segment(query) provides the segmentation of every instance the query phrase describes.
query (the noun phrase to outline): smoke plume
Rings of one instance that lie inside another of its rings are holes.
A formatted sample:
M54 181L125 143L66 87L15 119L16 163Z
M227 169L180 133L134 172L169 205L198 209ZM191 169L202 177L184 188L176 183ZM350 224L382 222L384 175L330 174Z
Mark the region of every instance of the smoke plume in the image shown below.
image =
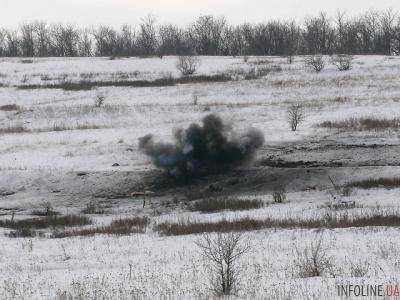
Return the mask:
M186 129L179 129L175 134L175 143L159 143L155 142L152 135L147 135L139 139L139 149L152 159L153 163L158 167L166 170L171 174L175 176L190 176L201 173L221 170L237 166L249 161L255 153L264 143L264 136L259 130L251 129L242 135L236 136L232 129L223 122L219 116L212 114L204 118L201 125L197 124L192 124Z

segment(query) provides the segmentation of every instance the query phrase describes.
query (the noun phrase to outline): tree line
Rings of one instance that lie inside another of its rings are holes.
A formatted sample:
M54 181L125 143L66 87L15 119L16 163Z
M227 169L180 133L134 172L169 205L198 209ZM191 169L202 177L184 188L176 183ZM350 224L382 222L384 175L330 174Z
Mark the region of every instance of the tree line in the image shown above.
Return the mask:
M137 26L125 25L118 29L104 25L93 28L79 28L70 24L49 24L43 21L25 22L15 29L0 28L0 57L35 57L116 56L151 56L178 55L223 55L227 56L250 55L272 55L287 56L311 54L331 54L335 53L350 54L400 54L400 18L397 13L391 10L384 11L369 11L355 17L348 17L339 11L333 18L322 12L316 16L306 18L301 22L274 20L262 23L233 25L228 23L224 17L202 16L187 26L179 26L172 24L158 24L153 16L144 17Z

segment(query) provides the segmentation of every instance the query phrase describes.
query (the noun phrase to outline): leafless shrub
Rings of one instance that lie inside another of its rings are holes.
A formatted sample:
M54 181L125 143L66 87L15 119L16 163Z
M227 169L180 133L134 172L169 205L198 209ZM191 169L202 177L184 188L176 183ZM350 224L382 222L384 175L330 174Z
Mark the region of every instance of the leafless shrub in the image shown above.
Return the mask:
M28 82L30 78L29 77L27 74L24 74L21 80L21 84L22 83L24 84Z
M62 243L61 246L61 247L63 254L63 261L67 261L71 259L71 256L67 254L67 252L65 247Z
M370 265L368 261L363 261L365 262L359 262L353 263L353 261L350 265L350 276L353 277L365 277L368 273L370 269Z
M354 57L350 55L342 54L338 54L340 55L336 55L332 56L331 60L332 64L336 66L339 71L344 71L351 70L352 68L352 63L354 59Z
M299 249L295 246L295 253L296 257L294 263L297 270L297 275L302 278L319 277L323 275L332 270L332 259L328 256L327 252L328 248L324 241L323 234L321 233L308 245L303 249Z
M105 96L102 95L98 95L95 100L94 106L97 108L98 108L102 107L105 101Z
M391 242L383 244L378 245L378 247L376 251L374 251L377 256L385 260L396 260L400 253L400 250L396 244L391 241Z
M324 58L322 55L318 54L314 55L310 55L305 57L305 63L306 67L311 68L315 71L317 72L321 72L325 67L325 63Z
M290 106L287 111L287 116L290 127L292 131L297 131L299 124L304 121L305 117L304 110L303 106L299 103L298 103Z
M251 249L250 241L244 238L242 234L234 233L230 233L228 234L217 234L216 238L206 234L196 241L196 245L199 247L203 257L209 264L210 287L213 292L218 295L231 295L237 293L239 289L240 279L240 271L239 262L242 256L249 252Z
M282 203L286 201L286 194L285 189L282 188L275 190L272 196L275 203Z
M192 97L193 97L193 105L196 106L198 105L199 98L199 94L195 93L194 93Z
M195 56L179 56L178 59L176 66L183 76L188 76L193 75L196 71L198 67L200 62L199 61Z

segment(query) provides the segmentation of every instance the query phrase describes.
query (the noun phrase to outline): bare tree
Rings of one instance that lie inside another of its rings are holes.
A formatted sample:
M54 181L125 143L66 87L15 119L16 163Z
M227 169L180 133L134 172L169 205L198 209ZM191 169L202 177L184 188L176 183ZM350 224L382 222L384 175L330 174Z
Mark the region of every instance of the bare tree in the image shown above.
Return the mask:
M53 26L51 30L52 40L52 44L56 56L61 56L72 57L78 55L78 44L80 35L78 30L72 25L65 25L59 24Z
M392 41L394 40L395 32L395 23L396 19L398 16L397 12L395 12L389 9L381 13L380 18L380 27L382 32L381 36L382 44L382 51L387 55L391 55L393 51L392 50Z
M331 60L332 64L336 66L339 71L344 71L351 70L352 68L352 63L354 59L354 57L350 55L342 54L338 54L340 55L336 55L332 56Z
M94 106L95 108L99 108L102 107L105 101L105 96L103 95L97 95L97 96L94 102Z
M307 18L305 22L304 38L305 46L310 54L320 53L327 54L331 52L334 45L335 33L330 21L326 14L322 12L317 17Z
M82 29L84 30L81 30L78 46L79 55L82 56L88 57L93 55L93 42L91 37L90 30L86 29Z
M20 55L20 41L18 35L18 31L14 30L10 30L6 32L6 38L7 48L6 55L12 57L16 57Z
M398 22L395 32L392 42L392 50L395 55L400 55L400 19L399 17ZM1 32L0 34L1 36Z
M93 35L96 43L96 51L97 49L96 55L101 56L114 56L115 54L116 34L115 30L109 26L106 26L102 25L93 31Z
M325 63L323 55L319 54L315 55L310 55L305 57L305 66L311 68L317 72L321 72L325 67Z
M299 125L305 118L304 110L303 106L299 103L291 105L288 109L288 120L290 127L292 131L297 131Z
M122 48L123 55L128 56L133 56L137 54L136 39L136 33L134 29L130 25L124 24L121 28L121 32L119 36L120 43Z
M21 43L20 47L21 47L22 56L28 57L32 57L35 56L35 29L34 24L29 23L25 23L20 26L21 38Z
M140 54L145 55L150 55L155 54L155 52L157 48L157 40L156 23L156 19L153 15L148 15L146 18L142 19L142 23L140 25L139 46L140 45L142 53Z
M184 30L183 30L177 26L170 24L164 25L159 28L159 38L160 40L158 52L159 52L159 55L180 55L192 52L189 48L188 42L186 38Z
M218 233L214 238L209 234L204 234L203 237L196 241L196 245L199 247L203 257L209 264L211 290L218 295L231 295L238 292L240 279L240 268L238 264L242 256L249 252L251 248L250 241L244 238L242 234L238 233L232 233L224 234Z
M194 23L190 29L190 36L194 41L196 47L195 51L201 55L219 55L221 51L223 38L223 33L226 26L226 22L225 18L216 18L212 16L208 15L199 17Z
M284 53L287 58L289 63L292 64L293 60L293 56L297 53L299 47L300 41L300 35L301 29L296 24L293 20L291 23L285 24L284 29L285 36L284 41Z
M288 22L277 20L254 24L229 25L224 17L202 16L186 27L169 24L158 27L154 17L150 15L139 23L137 33L129 24L117 29L107 26L99 26L91 32L68 25L49 25L42 21L25 23L16 30L10 29L0 29L0 56L89 56L93 54L104 56L165 55L231 55L235 56L266 55L275 55L286 56L291 63L293 55L313 55L319 53L329 56L333 53L356 54L400 54L400 20L397 12L393 10L379 11L372 10L359 16L348 17L340 11L332 20L324 13L306 19L303 24L292 21Z
M178 59L176 66L183 76L188 76L193 75L196 71L198 67L200 62L199 61L195 56L179 56Z
M5 54L7 50L6 35L6 31L4 29L0 28L0 56L5 56Z
M34 27L37 44L36 54L40 57L50 56L49 50L50 46L50 41L49 30L47 25L46 22L38 21L34 23Z

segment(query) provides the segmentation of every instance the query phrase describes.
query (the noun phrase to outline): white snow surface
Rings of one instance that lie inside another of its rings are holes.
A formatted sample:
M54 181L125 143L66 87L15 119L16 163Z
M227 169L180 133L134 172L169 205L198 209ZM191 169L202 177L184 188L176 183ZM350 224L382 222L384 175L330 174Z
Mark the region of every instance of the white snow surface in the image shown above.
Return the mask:
M294 64L289 65L283 57L249 57L250 63L265 60L282 67L282 72L273 72L257 80L240 80L222 83L185 84L167 87L138 88L128 87L104 87L86 91L66 91L54 89L19 90L18 85L55 83L66 79L76 82L83 80L152 80L169 76L180 76L175 66L177 57L151 58L127 58L112 60L108 58L35 58L32 63L22 63L21 59L0 59L0 105L17 104L21 111L0 111L0 129L23 125L29 132L0 135L0 211L3 219L10 218L13 210L19 219L28 216L31 210L49 201L62 213L80 212L92 191L109 188L130 180L140 180L138 173L154 169L149 159L138 151L138 138L151 132L160 141L171 141L175 130L200 120L209 113L218 113L239 132L253 126L263 131L266 138L265 153L272 148L309 141L334 141L349 145L370 144L400 146L399 132L395 130L363 132L342 132L318 128L317 124L329 120L343 120L355 117L400 118L400 57L356 56L352 70L341 73L328 63L324 72L316 73L304 67L303 57L296 57ZM254 218L322 218L329 210L326 205L332 201L329 187L319 186L315 189L289 190L285 204L268 204L265 208L247 211L203 214L188 211L179 206L176 210L154 215L152 210L140 210L141 203L132 204L132 199L111 199L112 210L105 215L93 217L95 224L106 224L115 219L131 216L133 212L150 215L151 223L146 233L120 237L103 235L60 239L38 238L8 238L6 229L0 229L0 299L117 299L206 298L211 295L205 264L195 243L199 236L164 237L152 230L152 226L164 221L234 219L248 216ZM296 271L296 251L309 247L319 233L315 230L263 230L246 233L252 242L252 251L241 259L241 284L237 298L272 299L336 299L336 284L379 284L400 283L400 231L397 227L381 228L327 229L323 234L333 271L316 278L301 278ZM355 201L357 207L348 211L351 216L377 211L399 213L400 189L387 190L378 188L370 190L355 190L345 201ZM348 181L365 178L394 177L400 173L396 164L377 167L330 169L330 174L343 184ZM202 57L198 73L205 75L251 68L241 57ZM305 106L306 118L297 132L290 131L287 121L287 109L291 104L300 102ZM341 159L356 160L362 158L340 156L341 152L315 152L321 160ZM268 203L272 201L271 193L241 196L247 199L256 198ZM105 106L96 108L94 102L98 96L105 96ZM291 156L306 161L307 150ZM93 174L88 178L75 178L78 171ZM378 151L369 154L378 159L382 152ZM53 131L55 127L66 127L71 130ZM385 157L396 156L389 150ZM319 182L320 178L311 178L312 183Z

